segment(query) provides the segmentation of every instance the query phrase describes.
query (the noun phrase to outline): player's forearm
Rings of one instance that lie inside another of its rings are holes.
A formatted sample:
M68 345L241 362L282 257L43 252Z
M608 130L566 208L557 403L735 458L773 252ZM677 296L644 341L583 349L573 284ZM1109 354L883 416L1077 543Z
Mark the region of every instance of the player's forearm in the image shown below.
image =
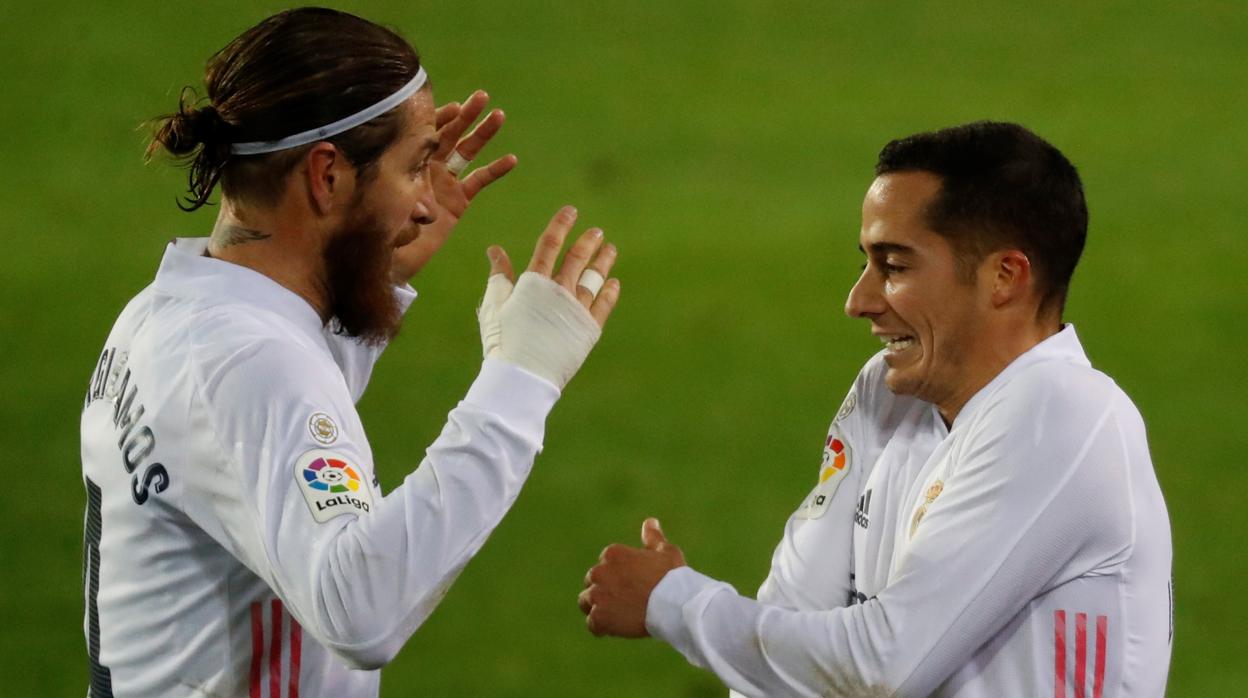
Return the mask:
M316 567L312 585L316 621L328 645L354 665L367 668L385 664L432 612L460 572L493 531L517 497L542 442L545 416L559 394L551 385L512 368L489 362L465 400L450 415L445 429L429 449L420 467L376 506L374 511L342 529Z
M771 606L738 595L731 587L683 567L669 574L651 596L646 625L651 634L669 643L694 664L714 672L728 687L748 696L853 696L890 695L887 687L898 680L885 658L895 644L890 627L880 608L855 607L853 615L841 608L828 611L797 611Z

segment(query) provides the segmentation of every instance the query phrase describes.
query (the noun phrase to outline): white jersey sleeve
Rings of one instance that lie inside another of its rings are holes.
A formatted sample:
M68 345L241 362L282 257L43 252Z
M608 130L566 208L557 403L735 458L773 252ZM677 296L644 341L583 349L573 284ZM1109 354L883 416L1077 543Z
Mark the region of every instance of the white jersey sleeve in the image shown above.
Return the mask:
M769 574L758 590L760 602L792 609L823 609L849 605L854 598L852 547L854 520L864 484L888 434L875 425L886 424L895 398L892 394L878 389L884 365L878 356L862 369L841 404L828 430L814 487L786 523L782 538L773 552Z
M382 498L374 485L372 456L346 380L323 353L303 352L289 342L231 336L211 341L219 345L192 347L197 382L208 417L204 428L214 434L226 472L199 472L187 486L200 492L186 498L188 516L270 586L306 631L352 666L371 669L387 663L428 615L516 498L542 442L545 418L559 395L554 386L511 365L488 360L420 465L397 489Z
M671 571L653 591L646 616L649 633L670 643L694 664L715 672L729 687L748 695L930 695L1037 597L1079 577L1110 575L1129 557L1134 540L1134 504L1122 483L1151 472L1138 413L1107 379L1090 386L1061 385L1041 370L1018 376L1025 389L999 391L969 423L954 424L954 430L967 429L964 439L949 439L960 452L946 454L940 493L917 510L907 507L897 527L900 537L893 576L879 594L859 605L820 611L794 611L739 596L731 587L684 567ZM931 492L931 481L915 485Z

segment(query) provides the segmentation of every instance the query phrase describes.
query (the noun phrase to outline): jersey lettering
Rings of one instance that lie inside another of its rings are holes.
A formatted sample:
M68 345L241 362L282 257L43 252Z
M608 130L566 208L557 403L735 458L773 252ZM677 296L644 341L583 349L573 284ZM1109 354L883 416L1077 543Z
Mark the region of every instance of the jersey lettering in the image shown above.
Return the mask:
M145 413L145 407L138 399L138 385L131 383L131 371L127 366L127 352L108 347L102 354L89 384L86 406L98 400L107 400L113 403L113 425L119 432L117 444L124 470L131 475L131 497L138 506L144 504L152 493L162 493L169 487L170 477L162 463L146 463L156 447L156 437L150 426L140 425ZM135 473L143 466L141 473Z

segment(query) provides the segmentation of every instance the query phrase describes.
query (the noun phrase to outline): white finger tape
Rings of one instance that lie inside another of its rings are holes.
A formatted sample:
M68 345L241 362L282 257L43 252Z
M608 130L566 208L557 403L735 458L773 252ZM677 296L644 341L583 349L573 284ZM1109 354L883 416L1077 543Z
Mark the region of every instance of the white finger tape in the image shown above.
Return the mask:
M604 284L605 280L601 274L593 269L585 269L578 280L578 286L583 287L589 291L592 296L596 297Z
M449 172L457 177L461 175L467 168L471 164L471 160L464 158L457 150L453 150L446 162L446 167Z

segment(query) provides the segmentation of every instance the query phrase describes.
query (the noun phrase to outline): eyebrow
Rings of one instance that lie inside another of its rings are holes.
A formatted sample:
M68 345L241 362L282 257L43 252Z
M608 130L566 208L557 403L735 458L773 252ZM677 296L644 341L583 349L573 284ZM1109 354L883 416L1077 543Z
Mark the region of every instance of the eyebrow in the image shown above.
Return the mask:
M435 137L430 136L421 145L418 151L419 154L423 156L430 152L435 151L439 144L439 140Z
M890 253L909 254L914 252L914 248L909 246L896 243L880 242L869 244L870 251L874 254L881 255L886 255ZM867 252L860 243L857 249L865 255Z

